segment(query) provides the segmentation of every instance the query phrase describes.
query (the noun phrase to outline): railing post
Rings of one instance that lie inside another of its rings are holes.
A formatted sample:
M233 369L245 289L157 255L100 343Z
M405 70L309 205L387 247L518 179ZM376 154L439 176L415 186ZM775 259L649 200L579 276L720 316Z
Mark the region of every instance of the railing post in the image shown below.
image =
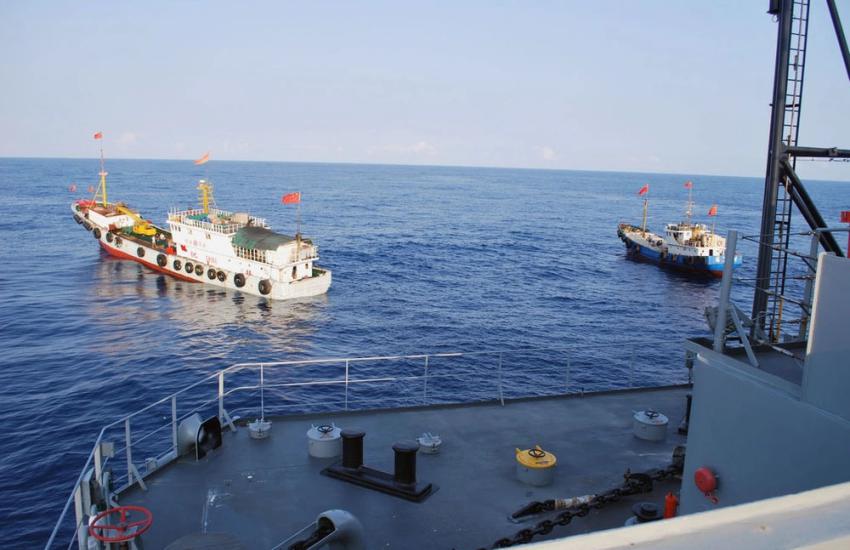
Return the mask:
M737 231L731 230L727 234L723 275L714 332L713 351L719 353L723 353L725 342L725 335L727 320L727 312L728 308L732 282L732 276L736 251L737 239ZM744 338L743 334L739 335Z
M498 368L498 383L499 399L502 406L504 406L503 386L502 381L502 373L503 353L501 352L499 353Z
M811 313L811 306L815 275L817 270L820 231L814 231L811 239L809 256L814 259L814 268L806 279L801 309L802 313L800 326L798 334L800 339L806 339L808 331L808 324Z
M219 372L218 379L218 416L220 421L224 422L224 372L223 370Z
M97 483L102 486L102 453L101 444L99 440L98 441L93 449L94 453L94 472Z
M171 398L172 427L172 440L173 448L176 458L178 455L178 440L177 409L177 396L174 394Z
M430 356L426 355L424 365L424 374L423 379L424 377L423 388L423 404L427 404L428 375L429 365L429 357Z
M345 365L345 411L348 411L349 389L349 360L346 360Z
M129 417L125 419L125 450L127 465L127 475L128 485L133 485L133 478L134 468L132 458L131 433L130 419Z
M260 404L261 419L265 420L264 407L264 366L262 363L260 366L260 393L261 391L260 399L261 403Z

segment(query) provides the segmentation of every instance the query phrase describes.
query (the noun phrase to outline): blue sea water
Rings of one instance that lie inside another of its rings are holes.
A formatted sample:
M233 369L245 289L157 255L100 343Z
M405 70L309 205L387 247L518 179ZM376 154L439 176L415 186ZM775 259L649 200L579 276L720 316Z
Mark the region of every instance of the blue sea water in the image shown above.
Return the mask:
M624 346L633 342L678 341L707 331L701 312L717 299L718 282L693 279L627 259L615 232L618 221L640 222L641 202L635 193L645 182L651 185L650 228L680 219L686 197L683 180L694 179L698 218L715 202L719 204L718 232L733 228L754 235L759 227L762 180L750 178L444 167L218 162L201 169L189 162L122 160L108 162L110 199L125 201L158 223L169 209L197 203L196 180L202 176L213 180L218 205L263 216L277 231L294 233L296 209L279 204L282 193L302 191L302 230L320 246L321 265L334 271L334 282L327 296L289 302L266 303L265 299L162 277L136 264L104 256L90 235L73 222L68 205L97 180L98 161L54 159L0 159L0 417L5 433L0 440L0 540L5 548L44 544L101 426L232 363L311 357L554 347L570 345ZM808 190L831 224L850 203L849 184L813 181ZM679 382L683 374L649 359L642 366L646 382ZM742 277L752 276L755 265L755 244L743 242ZM746 288L737 288L736 299L748 311L751 297ZM603 351L591 376L605 377ZM74 182L80 192L67 191Z

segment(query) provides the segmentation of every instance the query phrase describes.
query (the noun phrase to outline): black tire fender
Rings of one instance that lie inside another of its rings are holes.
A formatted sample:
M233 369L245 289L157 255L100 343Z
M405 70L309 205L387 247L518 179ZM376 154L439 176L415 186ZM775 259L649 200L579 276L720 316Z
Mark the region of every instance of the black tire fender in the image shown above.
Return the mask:
M165 267L167 264L167 257L163 254L159 253L157 257L157 264L161 267Z
M216 274L217 279L221 282L223 282L225 281L227 277L225 273L223 271L219 270Z
M185 264L185 269L186 273L191 274L192 274L194 270L194 266L192 263L187 261Z
M102 235L101 230L98 228L94 228L92 232L93 237L97 240L101 240L100 239Z
M234 283L236 287L241 288L246 284L246 280L245 276L241 273L238 273L234 275Z
M262 295L268 295L271 291L272 287L272 283L267 279L265 279L258 282L258 289Z
M141 258L145 256L145 252L144 248L140 246L140 247L137 248L137 256Z

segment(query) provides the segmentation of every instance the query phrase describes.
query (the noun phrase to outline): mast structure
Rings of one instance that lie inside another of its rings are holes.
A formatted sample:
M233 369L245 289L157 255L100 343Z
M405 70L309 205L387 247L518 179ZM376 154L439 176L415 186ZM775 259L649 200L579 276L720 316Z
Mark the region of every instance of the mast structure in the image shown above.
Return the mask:
M105 170L105 163L104 152L102 142L102 137L97 138L100 143L100 170L99 175L100 179L94 200L96 202L98 194L102 198L101 204L104 208L108 205L107 188L106 178L107 174Z
M647 214L648 202L648 198L644 198L643 210L642 227L642 232L645 237L646 234Z
M759 245L759 252L752 312L754 322L751 335L766 334L769 341L778 342L781 338L781 318L786 288L789 239L793 204L812 230L826 228L825 222L795 171L797 157L844 159L850 158L850 150L819 147L800 147L797 143L799 131L809 17L809 0L771 0L768 12L778 19L777 42L770 130ZM850 78L850 57L834 0L826 0L848 75ZM822 249L843 257L841 249L831 232L822 231L817 234ZM809 313L803 310L804 318Z

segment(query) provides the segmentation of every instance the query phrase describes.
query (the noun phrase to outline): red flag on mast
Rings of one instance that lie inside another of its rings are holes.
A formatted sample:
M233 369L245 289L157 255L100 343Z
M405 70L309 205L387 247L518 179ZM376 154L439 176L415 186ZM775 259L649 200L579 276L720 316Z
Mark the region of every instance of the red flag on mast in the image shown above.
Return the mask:
M716 216L717 214L717 205L715 204L713 204L710 208L708 212L708 216Z
M300 204L300 192L294 192L284 195L282 198L282 204Z
M196 165L202 165L209 161L210 154L211 153L207 152L200 158L194 161L195 166Z
M103 134L101 131L97 131L93 136L95 140L100 140L103 138Z
M638 195L641 196L649 192L649 184L645 184L638 192Z
M684 183L684 187L687 189L692 189L693 185L692 181L689 180Z

